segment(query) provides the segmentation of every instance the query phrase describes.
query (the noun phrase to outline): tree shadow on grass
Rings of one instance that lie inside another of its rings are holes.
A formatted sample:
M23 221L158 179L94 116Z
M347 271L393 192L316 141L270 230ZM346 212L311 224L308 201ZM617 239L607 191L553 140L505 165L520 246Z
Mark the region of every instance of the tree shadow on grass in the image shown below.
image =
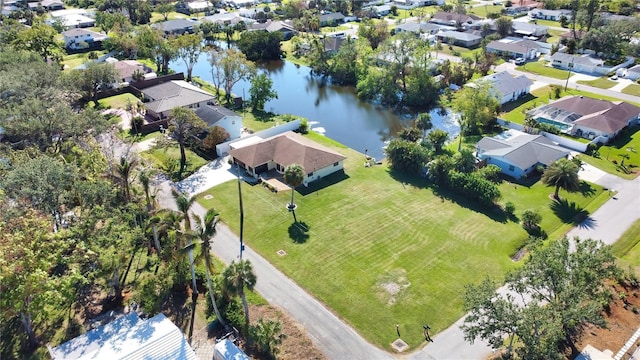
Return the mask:
M306 187L302 186L297 187L296 189L301 196L305 196L317 191L318 191L349 178L349 176L343 171L345 170L341 170L336 172L312 182Z
M408 174L398 171L394 170L390 167L386 170L392 178L397 181L403 186L408 185L418 188L427 188L434 185L425 178L413 175Z
M579 186L579 190L578 190L583 196L587 197L591 197L595 195L596 191L592 185L584 181L581 181Z
M251 114L252 113L256 121L263 122L270 122L274 120L274 118L277 114L270 112L262 110L252 110Z
M581 223L589 217L589 212L580 207L574 202L570 202L565 199L553 200L550 206L551 209L558 218L565 223L570 224L576 225Z
M293 241L295 243L301 244L306 242L310 236L308 232L310 228L309 225L302 221L297 221L290 225L288 229L289 236Z
M442 201L447 200L454 202L460 206L469 209L469 210L483 214L494 221L502 223L506 223L510 220L510 216L498 205L489 206L483 205L462 195L461 195L454 191L443 187L433 186L432 188L433 194L439 197Z

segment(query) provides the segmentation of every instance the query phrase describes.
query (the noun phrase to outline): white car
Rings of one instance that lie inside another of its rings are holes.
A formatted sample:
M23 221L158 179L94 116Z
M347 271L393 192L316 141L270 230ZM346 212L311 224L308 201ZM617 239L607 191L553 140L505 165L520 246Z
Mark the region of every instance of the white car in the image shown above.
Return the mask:
M514 59L514 63L517 65L521 65L525 63L527 61L523 58L521 57Z

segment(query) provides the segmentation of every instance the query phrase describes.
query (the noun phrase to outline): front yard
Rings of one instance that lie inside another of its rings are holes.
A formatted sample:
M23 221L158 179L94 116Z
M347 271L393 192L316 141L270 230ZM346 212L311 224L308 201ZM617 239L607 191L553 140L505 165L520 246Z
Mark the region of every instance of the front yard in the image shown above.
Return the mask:
M622 88L622 93L638 96L640 96L640 85L635 84L631 84L629 85L623 89Z
M567 78L569 72L564 70L554 68L550 66L546 66L547 62L544 60L539 60L541 61L527 63L521 66L516 67L517 70L527 72L533 73L539 75L563 80Z
M424 343L422 325L428 323L436 333L448 327L462 315L464 285L481 281L486 276L501 282L507 271L518 265L510 258L522 245L528 235L518 223L505 217L501 211L482 209L451 192L431 188L424 180L405 178L389 172L387 164L365 168L363 155L316 134L309 134L311 138L345 155L345 175L323 180L313 189L300 188L295 194L298 207L296 215L307 231L293 225L292 215L284 208L291 196L290 192L273 193L259 185L242 184L245 218L245 242L313 294L354 327L369 341L389 351L391 342L397 338L395 324L399 324L403 339L414 349ZM551 235L560 235L572 226L574 216L583 210L592 212L608 198L599 186L584 185L583 193L565 194L567 202L553 208L548 196L554 190L539 183L529 187L504 182L500 187L503 194L502 202L511 201L516 204L516 215L527 209L535 209L543 215L542 227ZM222 220L237 232L239 228L237 186L236 182L227 182L203 193L198 201L206 207L220 211ZM205 195L213 195L213 199L205 200ZM287 255L277 255L282 249Z
M608 89L616 85L617 83L606 78L599 78L597 79L588 81L586 80L582 80L576 81L580 84L583 84L603 89Z
M601 146L599 150L599 157L585 156L582 157L584 161L603 170L626 179L632 179L638 176L640 165L640 126L634 126L623 131L611 144ZM624 158L624 167L621 165Z

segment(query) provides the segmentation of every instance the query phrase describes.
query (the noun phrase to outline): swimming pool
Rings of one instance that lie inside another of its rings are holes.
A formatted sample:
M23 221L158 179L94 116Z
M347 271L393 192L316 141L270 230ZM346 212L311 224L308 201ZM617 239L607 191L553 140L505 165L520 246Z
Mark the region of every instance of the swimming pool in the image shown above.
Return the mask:
M571 126L571 125L561 122L559 122L551 120L544 118L540 118L536 119L537 122L550 125L556 127L562 131L564 131L568 130Z

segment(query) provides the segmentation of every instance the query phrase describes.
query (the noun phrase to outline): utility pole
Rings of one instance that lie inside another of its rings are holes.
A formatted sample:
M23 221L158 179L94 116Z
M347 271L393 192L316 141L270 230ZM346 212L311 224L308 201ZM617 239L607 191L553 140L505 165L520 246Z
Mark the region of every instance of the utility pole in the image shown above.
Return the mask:
M574 59L572 59L572 61L569 65L569 69L568 74L565 85L564 91L568 91L567 90L569 79L571 76L571 70L573 67L574 63Z
M240 210L240 232L239 236L240 246L239 259L242 260L242 256L244 248L243 239L243 229L244 217L242 197L241 188L241 183L242 179L240 175L239 165L238 165L236 161L236 166L238 181L239 208Z

